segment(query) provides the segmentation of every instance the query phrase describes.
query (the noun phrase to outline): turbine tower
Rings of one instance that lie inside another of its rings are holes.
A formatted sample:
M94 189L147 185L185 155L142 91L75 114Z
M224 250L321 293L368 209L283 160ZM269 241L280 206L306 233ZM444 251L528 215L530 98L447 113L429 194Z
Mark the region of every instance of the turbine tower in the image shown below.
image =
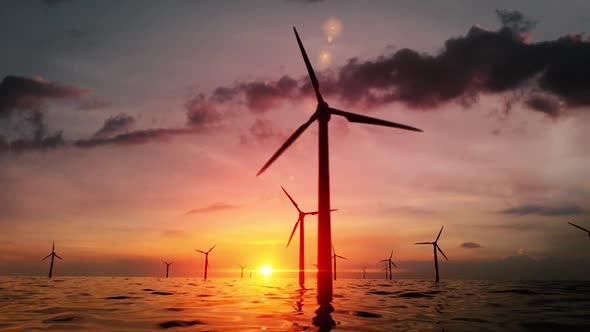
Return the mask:
M366 279L366 264L363 269L363 279Z
M166 265L166 278L170 277L169 276L169 269L170 265L174 264L174 262L169 263L165 261L163 261Z
M436 282L439 282L439 274L438 263L437 250L442 254L447 261L449 261L447 257L438 245L437 242L439 239L443 230L444 226L442 226L435 241L433 242L424 242L414 243L417 244L432 244L434 249L434 256L435 274L435 278Z
M317 119L319 128L318 145L319 171L318 176L318 268L317 279L319 304L329 304L332 299L332 289L330 253L331 245L330 194L329 163L329 146L328 123L332 115L343 116L350 122L370 124L415 131L421 131L420 129L396 123L352 113L346 112L330 107L324 100L319 90L319 83L313 69L297 31L294 26L294 32L310 78L317 100L316 110L310 118L293 133L271 157L258 172L257 177L261 174Z
M567 222L571 225L588 233L589 238L590 236L590 231L580 226L574 224L570 222Z
M50 266L49 273L48 277L50 278L52 277L52 273L54 262L54 257L56 257L61 260L63 259L58 255L55 253L55 249L54 242L53 240L52 247L52 252L48 255L42 259L42 261L46 259L51 256L51 261Z
M205 254L205 263L204 276L204 280L208 279L207 278L208 266L208 256L210 252L214 249L216 245L215 245L208 250L207 252L195 249L195 251L197 251L201 253Z
M241 272L241 277L239 278L243 279L243 271L245 267L246 269L246 266L241 266L240 264Z
M304 249L304 219L306 215L316 215L319 213L317 211L311 212L307 212L301 211L294 199L290 196L288 192L281 186L282 189L297 210L299 214L297 222L295 224L291 234L288 241L287 246L288 247L298 226L300 231L299 250L299 284L302 288L304 285L305 278ZM333 209L329 211L335 211L338 209Z
M382 260L379 262L386 262L388 263L389 273L389 280L392 280L392 265L398 268L392 260L392 258L393 250L392 250L389 258L387 259Z
M346 259L345 257L341 256L336 254L333 246L332 245L332 250L333 254L331 258L333 259L333 266L334 270L333 272L334 276L334 280L337 280L336 263L337 258Z

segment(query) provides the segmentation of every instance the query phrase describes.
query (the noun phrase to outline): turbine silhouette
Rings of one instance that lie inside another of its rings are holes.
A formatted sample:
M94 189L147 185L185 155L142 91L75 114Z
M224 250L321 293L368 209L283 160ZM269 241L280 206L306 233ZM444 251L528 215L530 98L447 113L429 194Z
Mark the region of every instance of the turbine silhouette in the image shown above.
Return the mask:
M299 253L299 284L302 288L304 285L305 278L304 249L304 219L306 215L316 215L319 213L317 211L311 212L307 212L301 211L294 199L293 199L285 189L285 188L281 186L282 189L297 210L299 214L298 218L291 233L288 241L287 246L288 247L298 226L300 230ZM332 209L329 211L335 211L338 209Z
M392 250L389 258L387 259L382 260L379 262L386 262L388 263L389 273L389 280L392 280L392 265L398 268L392 260L392 258L393 250Z
M384 269L385 273L385 280L389 279L388 278L388 264L386 264Z
M333 246L332 245L332 250L333 254L331 258L333 259L333 264L334 272L333 270L334 280L338 280L337 279L336 262L337 258L346 259L348 259L344 257L336 254Z
M366 264L363 269L363 279L366 279Z
M55 253L55 249L54 242L53 240L52 247L52 252L48 255L42 259L42 261L46 259L51 256L51 261L50 266L49 273L48 277L51 278L52 276L53 267L54 263L54 257L56 257L61 260L63 259L58 255Z
M204 276L204 280L208 279L207 278L208 266L208 254L214 249L216 245L215 245L212 247L207 252L195 249L195 251L197 251L201 253L205 254L205 263Z
M241 266L240 264L241 272L241 277L239 278L243 279L243 271L245 267L246 269L246 266Z
M571 225L584 231L587 232L589 237L590 237L590 231L580 226L574 224L570 222L567 222Z
M370 124L415 131L421 131L420 129L396 123L352 113L346 112L330 107L324 100L319 90L319 83L313 69L297 31L295 27L293 29L311 81L317 100L316 110L310 118L293 133L271 157L258 172L257 177L261 174L317 119L319 128L318 147L319 166L318 183L318 271L317 275L318 295L318 303L323 304L331 303L332 298L332 289L330 253L331 243L330 195L329 164L329 148L328 123L332 115L343 116L350 122Z
M444 226L442 226L435 241L433 242L424 242L414 243L417 244L432 244L434 248L434 254L435 274L435 278L436 282L439 282L439 274L438 263L437 250L442 254L447 261L449 260L442 250L438 245L437 242L439 239L443 230Z
M169 269L170 265L174 264L174 262L169 263L165 261L163 261L166 265L166 278L170 277L169 276Z

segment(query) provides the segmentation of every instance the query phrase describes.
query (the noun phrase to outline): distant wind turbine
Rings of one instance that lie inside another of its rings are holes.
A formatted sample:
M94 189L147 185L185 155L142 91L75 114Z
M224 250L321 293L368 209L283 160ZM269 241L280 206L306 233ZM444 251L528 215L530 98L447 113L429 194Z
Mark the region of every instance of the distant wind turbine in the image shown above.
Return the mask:
M444 226L442 226L436 239L434 242L424 242L414 243L417 244L432 244L434 249L434 258L436 282L439 282L439 274L438 263L437 250L442 254L447 261L449 261L447 257L438 245L437 242L439 239L443 230Z
M346 259L345 257L341 256L336 254L333 246L332 245L332 250L333 254L332 258L333 258L334 278L334 280L337 280L336 263L337 258Z
M165 261L163 261L166 265L166 278L170 277L169 276L169 269L170 265L174 264L174 262L169 263Z
M239 278L243 279L243 271L245 267L246 269L246 266L241 266L240 264L241 272L241 277Z
M363 279L366 279L366 264L363 269Z
M302 288L304 286L305 276L305 266L304 259L305 261L304 248L304 219L306 215L317 215L318 211L308 212L301 211L294 199L293 199L285 189L285 188L281 186L282 189L299 213L298 218L291 233L288 241L287 246L288 247L297 228L299 226L300 231L299 250L299 284ZM335 211L338 209L332 209L329 211Z
M252 277L252 273L253 269L251 267L249 270L249 276L250 280Z
M589 237L590 237L590 231L585 228L582 227L574 224L570 222L567 222L571 225L584 231L587 232Z
M207 252L195 249L195 251L197 251L201 253L205 254L205 263L204 276L204 280L208 279L207 278L208 266L208 254L214 249L216 245L215 245L212 247Z
M393 250L392 250L389 258L387 259L382 260L379 262L386 262L388 263L389 273L389 279L392 280L392 265L398 268L392 260L392 258Z
M51 278L52 277L52 273L54 262L54 257L56 257L61 260L63 259L58 255L55 253L55 249L54 242L53 240L52 247L52 252L48 255L42 259L42 261L46 259L51 256L51 260L49 272L49 276L47 277Z
M389 279L388 278L388 264L386 264L384 269L385 273L385 280Z
M401 124L347 112L332 108L325 102L319 90L319 83L297 31L294 26L294 32L310 78L318 103L315 111L308 120L295 131L271 157L258 172L257 177L261 174L317 119L319 127L318 146L319 165L318 188L318 271L317 275L318 295L318 303L327 304L332 301L331 258L330 250L332 245L331 238L330 197L329 162L329 146L328 123L332 115L343 116L350 122L362 123L415 131L422 131L419 129Z

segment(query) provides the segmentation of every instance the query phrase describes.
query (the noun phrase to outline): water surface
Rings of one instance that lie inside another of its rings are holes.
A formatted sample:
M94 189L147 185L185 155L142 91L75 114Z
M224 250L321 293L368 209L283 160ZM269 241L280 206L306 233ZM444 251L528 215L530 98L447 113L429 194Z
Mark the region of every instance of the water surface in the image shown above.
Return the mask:
M28 331L41 330L64 331L264 331L316 331L333 329L337 331L440 331L590 331L590 282L563 282L531 281L509 282L475 281L443 281L437 285L433 281L407 280L392 281L380 280L337 280L334 285L334 300L331 307L319 309L315 297L314 285L305 290L300 289L295 279L264 280L248 279L213 279L206 281L195 278L140 278L70 277L48 279L44 277L0 277L0 331ZM331 328L319 328L322 324Z

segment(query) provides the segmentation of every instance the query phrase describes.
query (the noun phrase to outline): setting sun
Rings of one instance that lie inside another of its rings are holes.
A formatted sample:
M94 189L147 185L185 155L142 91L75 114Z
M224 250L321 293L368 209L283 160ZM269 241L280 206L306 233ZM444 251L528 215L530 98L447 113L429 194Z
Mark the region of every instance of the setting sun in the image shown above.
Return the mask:
M268 265L263 265L259 270L260 273L265 276L268 276L274 272L274 270Z

